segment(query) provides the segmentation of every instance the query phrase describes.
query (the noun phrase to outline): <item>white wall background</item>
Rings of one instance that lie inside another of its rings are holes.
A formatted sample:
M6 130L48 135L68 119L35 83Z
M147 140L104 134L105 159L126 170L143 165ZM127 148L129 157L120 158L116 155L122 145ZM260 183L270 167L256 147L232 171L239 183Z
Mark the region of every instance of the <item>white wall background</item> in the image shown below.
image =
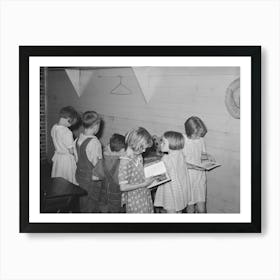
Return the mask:
M262 1L211 1L152 1L133 2L47 1L2 1L0 5L1 79L1 144L0 243L0 279L209 279L280 279L279 260L280 247L279 186L279 51L280 47L279 12L280 6L279 1L268 0ZM263 45L262 71L262 81L263 169L262 183L263 187L263 234L257 234L136 234L132 235L126 234L19 234L18 150L18 45L99 45Z
M148 69L137 69L138 73L146 76L145 81L140 84L132 68L122 68L94 70L91 78L82 96L79 98L67 75L64 70L49 70L47 76L48 132L58 119L58 112L62 107L71 105L79 111L95 110L102 115L104 122L104 127L101 140L105 146L113 133L125 134L131 129L142 125L153 135L161 136L165 131L173 130L185 133L184 124L185 120L194 115L200 117L205 123L208 129L205 139L208 152L223 166L208 173L207 204L208 213L240 213L240 120L232 117L228 112L224 103L226 90L230 83L240 75L240 67L188 67L172 67L162 68L156 67ZM111 90L121 81L117 76L122 76L122 83L131 90L131 95L117 95L111 94ZM48 159L52 158L54 152L50 133L48 133ZM142 90L146 93L151 91L153 94L149 102L145 102Z

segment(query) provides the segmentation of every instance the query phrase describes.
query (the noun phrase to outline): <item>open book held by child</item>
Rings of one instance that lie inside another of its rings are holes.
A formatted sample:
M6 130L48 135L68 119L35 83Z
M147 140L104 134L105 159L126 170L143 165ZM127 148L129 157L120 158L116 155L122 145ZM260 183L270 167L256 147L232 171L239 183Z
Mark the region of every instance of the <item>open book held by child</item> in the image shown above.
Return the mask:
M167 172L165 164L164 165L163 161L155 161L148 164L144 165L144 170L145 178L147 178L154 177L155 181L150 185L149 184L148 188L153 188L165 183L171 181L171 180Z

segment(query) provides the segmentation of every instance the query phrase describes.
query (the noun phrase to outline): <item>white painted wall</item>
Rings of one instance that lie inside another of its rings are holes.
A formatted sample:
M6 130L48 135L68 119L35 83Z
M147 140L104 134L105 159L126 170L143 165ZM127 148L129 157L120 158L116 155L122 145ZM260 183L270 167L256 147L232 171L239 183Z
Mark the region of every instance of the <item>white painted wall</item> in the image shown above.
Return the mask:
M132 128L139 126L143 126L152 134L162 135L166 130L172 130L184 132L184 123L187 118L193 115L199 116L205 123L208 129L208 133L205 137L208 152L212 154L222 166L208 173L208 212L239 212L240 158L240 121L231 117L227 111L224 102L226 88L239 74L239 68L181 68L183 67L161 68L143 69L144 79L139 83L132 68L107 69L95 71L83 95L79 98L65 72L60 70L50 70L48 76L48 118L49 129L57 120L57 113L61 107L71 105L80 111L95 110L103 116L104 126L101 140L105 146L109 138L114 133L124 134ZM122 83L132 91L132 95L116 95L109 93L119 82L118 74L122 76ZM140 89L152 91L152 97L147 104ZM48 154L50 158L54 150L50 138L48 144Z

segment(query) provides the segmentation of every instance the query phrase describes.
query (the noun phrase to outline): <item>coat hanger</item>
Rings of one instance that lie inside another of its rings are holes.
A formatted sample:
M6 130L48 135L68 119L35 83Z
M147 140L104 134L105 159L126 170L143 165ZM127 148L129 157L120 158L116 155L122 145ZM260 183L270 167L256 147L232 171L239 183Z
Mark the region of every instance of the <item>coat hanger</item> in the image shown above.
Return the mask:
M122 76L118 76L120 79L120 81L118 85L111 90L111 94L122 95L127 95L132 94L131 90L122 83Z

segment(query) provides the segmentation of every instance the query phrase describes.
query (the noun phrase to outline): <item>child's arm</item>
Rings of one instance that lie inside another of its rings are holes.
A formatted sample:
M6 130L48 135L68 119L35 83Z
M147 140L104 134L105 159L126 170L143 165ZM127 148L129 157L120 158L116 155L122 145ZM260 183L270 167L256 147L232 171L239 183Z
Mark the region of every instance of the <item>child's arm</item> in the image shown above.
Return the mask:
M120 161L118 177L119 181L120 189L122 191L129 191L134 190L140 188L144 188L148 186L155 180L154 178L150 178L146 179L143 183L135 184L129 184L129 179L131 175L129 173L129 160L125 159L121 159Z
M215 158L210 154L207 154L209 161L216 162Z
M201 156L201 160L204 161L206 160L209 161L215 162L215 158L211 155L207 153L202 152Z
M215 162L215 158L211 155L208 153L207 152L205 143L204 138L201 138L202 147L201 160L202 161L206 161L204 160L211 161Z
M186 138L187 138L184 134L185 144L183 149L183 153L186 165L188 169L196 170L201 171L205 171L205 169L197 166L188 162L189 158L189 152L187 148L188 146L186 144ZM204 151L204 148L203 149Z
M93 175L92 176L92 180L95 181L100 181L101 179L100 178Z
M73 153L75 161L78 162L78 157L77 148L76 144L77 145L78 138L74 141L73 146Z
M103 168L103 159L102 159L97 162L96 167L95 165L92 171L92 180L95 181L103 180L105 176Z
M96 166L99 160L100 160L103 158L102 153L102 148L100 143L98 139L97 138L93 138L89 143L86 148L86 153L89 160L93 165L94 166Z
M139 188L143 188L147 187L153 183L155 179L154 177L150 177L152 178L144 179L146 180L142 183L137 184L133 184L121 183L120 181L120 190L123 191L129 191L134 190Z
M68 148L69 153L73 155L74 155L74 147L69 147L71 148Z
M74 146L73 148L74 142L73 135L71 131L67 128L63 128L65 129L61 129L57 132L59 133L57 137L61 140L59 141L62 142L64 146L71 155L74 155Z

